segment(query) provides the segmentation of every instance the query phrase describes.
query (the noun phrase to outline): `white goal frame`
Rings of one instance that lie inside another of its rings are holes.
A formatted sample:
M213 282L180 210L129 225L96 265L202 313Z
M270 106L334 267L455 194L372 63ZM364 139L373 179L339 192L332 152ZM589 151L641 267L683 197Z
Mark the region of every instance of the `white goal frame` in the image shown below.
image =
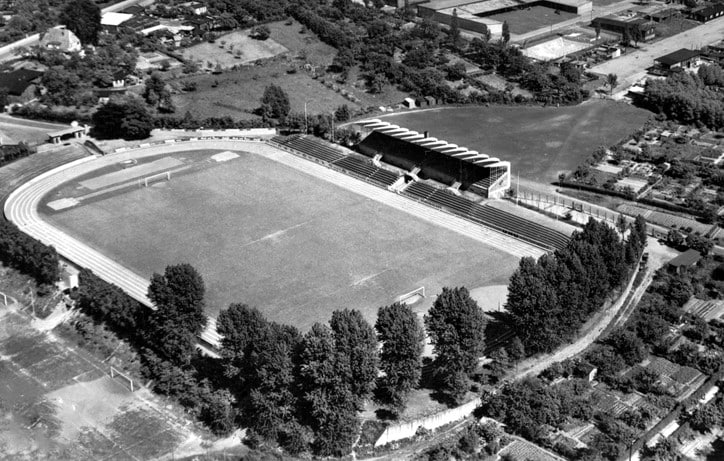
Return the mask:
M130 385L130 391L133 393L135 390L133 379L131 378L126 374L117 369L112 366L110 366L110 376L115 379L118 376L120 376L126 380Z
M161 179L165 178L168 181L172 180L171 179L171 171L166 171L168 172L164 172L145 177L143 181L144 186L147 187L149 186L149 181L152 181L156 179Z
M396 298L396 302L403 304L407 304L406 300L408 301L416 297L425 298L426 296L425 291L425 287L421 285L421 287L399 296Z

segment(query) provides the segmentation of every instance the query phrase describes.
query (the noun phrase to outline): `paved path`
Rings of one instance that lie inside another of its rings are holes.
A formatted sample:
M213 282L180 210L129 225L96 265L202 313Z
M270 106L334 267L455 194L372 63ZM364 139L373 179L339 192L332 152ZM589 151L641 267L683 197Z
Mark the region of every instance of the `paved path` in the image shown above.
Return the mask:
M722 40L724 33L724 16L707 23L673 36L648 44L642 44L640 49L628 53L618 58L603 63L591 68L591 72L598 74L605 75L612 73L618 75L618 84L614 91L620 91L626 89L636 81L646 76L646 69L654 65L654 59L682 48L699 48Z

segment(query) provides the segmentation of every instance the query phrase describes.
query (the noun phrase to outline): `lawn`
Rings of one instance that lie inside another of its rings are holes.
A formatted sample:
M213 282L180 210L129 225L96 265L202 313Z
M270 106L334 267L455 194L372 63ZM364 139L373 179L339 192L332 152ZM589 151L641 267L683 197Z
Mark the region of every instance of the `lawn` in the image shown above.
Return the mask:
M259 308L269 319L307 329L315 322L327 322L333 310L346 307L360 309L369 321L374 322L378 307L394 302L397 296L421 286L434 296L443 286L478 286L506 283L518 264L515 258L478 242L257 155L240 152L241 158L175 178L148 188L139 189L48 216L50 220L143 276L162 271L167 264L189 262L201 272L207 287L207 311L213 316L233 302L246 303Z
M488 18L503 22L508 21L511 34L522 34L572 19L578 16L574 13L567 12L539 5L519 8L521 9L500 13L488 16Z
M598 100L571 107L552 107L472 106L400 113L383 118L389 122L421 132L428 131L431 136L511 162L513 176L539 182L553 183L561 171L572 171L600 145L610 145L627 136L642 125L651 113L626 104Z

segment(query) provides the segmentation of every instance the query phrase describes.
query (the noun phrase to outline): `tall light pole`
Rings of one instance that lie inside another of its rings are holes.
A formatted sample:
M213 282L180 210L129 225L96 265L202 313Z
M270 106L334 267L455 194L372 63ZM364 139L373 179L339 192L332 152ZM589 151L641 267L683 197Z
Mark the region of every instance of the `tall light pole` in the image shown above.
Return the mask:
M307 104L309 101L310 100L306 100L304 103L304 109L305 127L305 134L308 134L308 123L307 108Z

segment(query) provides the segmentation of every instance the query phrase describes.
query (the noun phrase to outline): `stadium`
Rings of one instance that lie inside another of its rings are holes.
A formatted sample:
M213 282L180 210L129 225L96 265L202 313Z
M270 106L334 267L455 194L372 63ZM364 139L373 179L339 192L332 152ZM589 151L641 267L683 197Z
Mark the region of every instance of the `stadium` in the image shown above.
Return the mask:
M231 137L225 133L151 143L105 155L92 155L48 171L17 188L5 202L5 216L23 231L56 249L69 262L90 269L150 308L146 294L150 276L170 264L189 262L200 271L207 285L207 311L211 321L202 338L212 346L219 343L213 318L233 301L256 306L270 319L306 329L316 322L326 322L333 310L344 307L359 309L373 323L379 306L437 293L443 286L483 286L505 283L523 256L537 256L565 245L567 235L485 204L482 195L498 196L510 185L510 163L372 120L361 124L369 132L354 152L306 135L278 136L271 132L247 132ZM409 149L396 156L398 144L379 141L403 142ZM431 304L429 295L417 308Z

